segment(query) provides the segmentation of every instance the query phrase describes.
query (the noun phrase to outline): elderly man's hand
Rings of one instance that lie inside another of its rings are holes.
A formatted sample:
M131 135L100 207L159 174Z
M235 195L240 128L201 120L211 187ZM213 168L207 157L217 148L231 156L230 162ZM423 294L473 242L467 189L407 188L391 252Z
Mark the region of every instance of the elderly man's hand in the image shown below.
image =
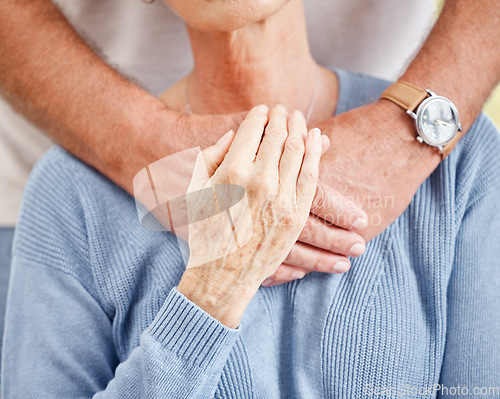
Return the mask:
M364 238L358 233L366 226L367 216L363 210L330 186L320 183L317 189L315 200L312 209L315 214L310 215L306 225L288 257L285 264L280 267L276 273L276 284L300 278L308 272L313 270L330 273L341 273L347 271L350 265L349 256L358 256L363 253L365 246ZM169 148L177 148L179 152L185 149L184 141L175 142L174 138L179 136L176 132L183 131L185 141L204 147L212 144L220 138L221 133L236 128L247 113L242 113L223 115L209 115L183 114L164 109L170 115L176 114L174 123L161 120L143 127L141 131L149 131L147 135L139 133L139 140L134 147L135 155L133 163L129 162L114 170L115 174L110 177L115 181L121 181L124 186L130 181L128 176L133 175L149 163L165 158L164 148L168 145ZM184 169L184 163L174 156L177 167L161 173L161 181L156 181L157 175L153 171L156 190L164 190L163 194L170 199L182 194L182 190L190 180L189 171ZM138 200L151 211L154 207L149 207L139 188L142 184L136 184L133 191ZM168 214L164 218L156 215L166 228L170 228ZM149 181L147 176L143 176L142 186L148 191ZM270 125L265 134L275 134ZM176 234L184 235L176 228ZM144 140L145 136L154 140Z
M263 285L274 285L293 280L311 271L332 272L346 271L350 264L348 259L334 254L328 250L346 255L346 243L351 244L360 238L359 233L367 242L378 235L405 211L419 186L438 165L441 158L436 150L415 141L415 129L412 121L399 107L385 100L381 100L376 103L357 108L323 122L319 127L331 140L331 147L323 157L321 163L320 185L311 212L316 217L310 217L307 225L299 239L309 244L297 243L283 265ZM340 206L339 202L345 204L350 199L362 208L368 216L368 226L363 231L359 230L363 223L359 221L358 230L353 227L357 208ZM344 227L327 226L325 219ZM426 168L413 167L425 163ZM356 248L353 247L352 256L356 256ZM338 263L347 262L345 266ZM343 209L344 214L338 214Z
M300 278L312 271L331 273L345 273L350 267L350 257L360 256L364 252L365 242L379 234L405 210L419 186L439 163L440 157L436 150L416 142L413 121L395 105L387 101L382 100L376 103L364 106L324 121L319 127L330 137L332 145L321 161L321 178L306 226L285 261L270 278L262 284L266 286L280 284ZM226 131L237 126L245 113L224 116L186 115L179 114L176 124L150 126L155 141L140 143L136 148L136 153L144 145L144 152L151 160L151 154L156 153L156 159L162 158L162 141L169 140L169 146L173 147L171 130L182 130L187 137L192 137L192 142L204 147L213 143ZM131 172L119 168L122 178L126 179ZM414 168L425 163L427 168ZM179 150L183 150L183 143L179 142Z

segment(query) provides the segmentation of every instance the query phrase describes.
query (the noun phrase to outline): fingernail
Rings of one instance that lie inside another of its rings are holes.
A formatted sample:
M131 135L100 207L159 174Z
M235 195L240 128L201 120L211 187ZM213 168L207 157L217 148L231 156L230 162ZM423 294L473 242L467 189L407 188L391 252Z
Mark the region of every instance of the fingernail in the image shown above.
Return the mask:
M366 247L365 244L358 243L354 245L353 245L350 250L349 252L349 256L356 257L361 256L364 252Z
M314 128L312 131L313 139L315 143L320 143L321 141L321 130L318 128Z
M270 277L268 278L267 279L263 281L261 285L265 287L266 287L273 283L274 281L274 279Z
M293 116L296 117L300 118L304 118L303 113L299 110L294 110L293 112Z
M333 271L337 273L344 273L348 271L349 269L349 265L348 263L344 261L340 261L335 264L333 268Z
M262 104L256 107L256 109L260 112L264 113L268 113L269 109L266 105Z
M295 280L298 279L302 279L305 275L305 273L304 272L294 271L293 273L292 271L291 278Z
M228 141L231 136L232 136L234 132L235 131L231 130L228 132L220 138L217 144L222 144Z
M364 230L368 225L368 220L365 218L358 218L353 222L352 227L357 230Z
M287 109L282 105L281 104L277 104L275 107L276 110L280 112L288 115Z

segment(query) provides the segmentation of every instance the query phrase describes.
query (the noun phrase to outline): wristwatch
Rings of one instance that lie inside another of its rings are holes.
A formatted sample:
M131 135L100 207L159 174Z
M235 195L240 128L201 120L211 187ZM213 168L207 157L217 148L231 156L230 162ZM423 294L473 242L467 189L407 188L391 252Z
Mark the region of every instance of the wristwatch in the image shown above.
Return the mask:
M445 97L437 95L430 90L423 90L410 83L403 81L398 81L387 88L383 93L380 98L390 100L401 107L415 120L417 133L416 139L421 143L437 148L442 155L442 159L446 158L459 140L461 135L462 130L457 109L453 103Z

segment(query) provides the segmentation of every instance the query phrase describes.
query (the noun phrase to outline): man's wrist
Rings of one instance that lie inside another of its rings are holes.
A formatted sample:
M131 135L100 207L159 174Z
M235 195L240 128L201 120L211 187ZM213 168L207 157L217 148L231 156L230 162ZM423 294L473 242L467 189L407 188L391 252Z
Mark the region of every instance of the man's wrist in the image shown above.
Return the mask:
M386 115L390 120L394 122L394 126L393 137L398 140L398 144L404 148L409 160L421 161L425 161L430 173L438 166L441 160L441 156L435 148L420 143L415 139L417 138L415 123L413 120L401 107L390 101L385 99L379 99L376 104L380 111Z
M178 119L178 113L166 108L154 97L141 90L136 93L129 91L121 122L113 132L108 132L106 143L95 142L93 146L97 156L95 162L100 164L94 166L116 183L129 192L133 192L132 184L134 175L151 163L177 151L178 145L176 135L169 134ZM136 102L133 107L128 103L135 98ZM111 139L112 134L116 136ZM126 112L127 107L130 112Z

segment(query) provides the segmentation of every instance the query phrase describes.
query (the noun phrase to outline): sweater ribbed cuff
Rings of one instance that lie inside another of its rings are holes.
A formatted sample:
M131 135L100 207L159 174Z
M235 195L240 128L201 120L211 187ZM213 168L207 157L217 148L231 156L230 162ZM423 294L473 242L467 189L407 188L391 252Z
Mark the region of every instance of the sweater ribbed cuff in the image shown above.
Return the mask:
M175 353L180 357L200 367L210 367L222 356L227 357L239 335L239 330L228 328L190 301L175 288L172 288L164 303L148 330L152 336L169 350Z

